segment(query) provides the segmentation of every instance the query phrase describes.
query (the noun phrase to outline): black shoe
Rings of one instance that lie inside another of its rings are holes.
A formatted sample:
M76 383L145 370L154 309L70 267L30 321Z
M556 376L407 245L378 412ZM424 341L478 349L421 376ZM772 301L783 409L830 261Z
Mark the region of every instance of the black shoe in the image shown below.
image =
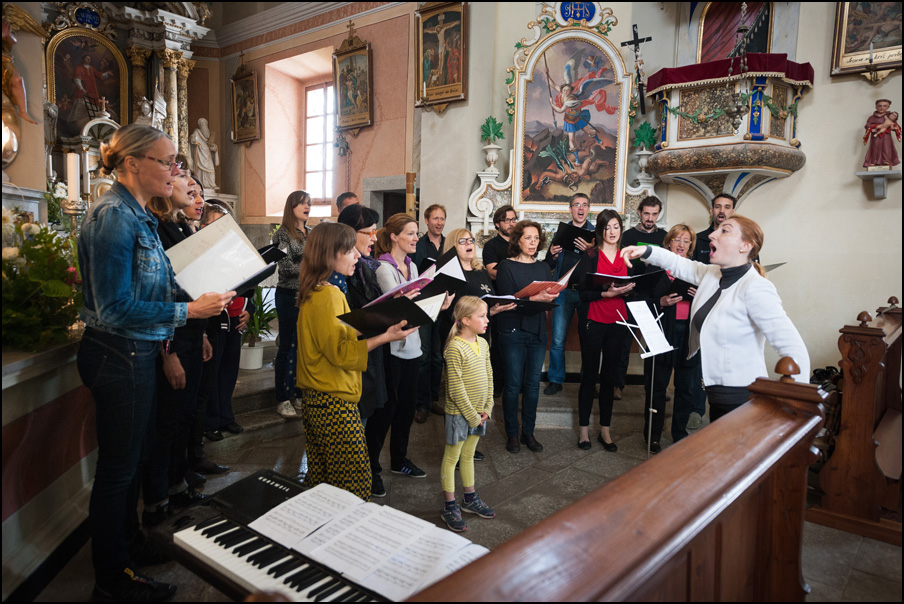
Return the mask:
M445 415L445 406L437 401L434 401L431 406L431 413L442 416Z
M512 435L507 438L506 450L511 453L516 454L520 452L520 444L517 436Z
M206 500L209 497L191 488L187 488L187 489L179 493L174 494L169 497L170 506L176 509L189 506Z
M650 444L649 449L652 454L657 454L661 452L662 450L661 446L659 441L655 441Z
M201 474L188 469L183 477L190 488L196 488L200 486L206 482L207 478Z
M475 450L473 459L475 460L473 461L481 461L485 460L485 456L482 452Z
M223 440L224 436L220 430L208 430L204 432L204 436L209 440L213 442L217 442Z
M245 430L242 426L233 421L227 425L221 426L220 431L226 431L236 435L240 434Z
M562 385L558 383L553 382L549 382L548 386L543 390L544 395L554 395L563 389Z
M152 512L146 509L142 511L142 526L149 529L162 523L173 515L173 510L168 504L164 503L164 504L157 505L155 511Z
M415 412L414 419L416 423L422 424L426 422L429 416L429 414L426 408L418 408Z
M617 446L614 442L610 443L606 443L603 439L601 434L599 434L597 440L603 447L606 451L611 452L617 452Z
M115 577L96 581L92 595L92 600L102 602L159 602L171 599L176 591L176 586L171 584L158 582L136 572L130 568L126 568Z
M221 465L206 459L201 462L189 466L192 470L201 474L211 474L215 475L228 473L231 469L227 466Z
M386 491L380 474L372 474L372 497L376 497L381 498L386 496Z
M129 555L134 564L139 567L150 566L171 562L172 558L162 551L158 546L139 531L135 538L128 544Z
M533 435L526 435L522 434L520 438L522 444L525 444L528 448L530 450L534 452L543 452L543 446L535 439Z
M425 478L428 474L419 468L406 458L401 466L395 468L391 468L391 472L395 474L404 475L414 478Z
M579 449L586 450L590 450L592 446L590 441L578 441L577 445Z

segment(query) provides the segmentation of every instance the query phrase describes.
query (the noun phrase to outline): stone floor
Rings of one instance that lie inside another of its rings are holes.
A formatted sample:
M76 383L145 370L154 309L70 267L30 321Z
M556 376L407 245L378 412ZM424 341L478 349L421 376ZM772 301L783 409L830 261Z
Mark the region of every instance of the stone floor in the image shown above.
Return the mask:
M619 452L607 453L596 442L590 452L577 449L575 408L577 385L568 384L556 397L542 397L536 437L546 447L542 453L533 453L524 448L515 456L505 450L501 408L498 403L487 432L477 448L487 455L485 461L476 463L476 485L483 500L496 509L497 517L491 521L468 516L469 529L464 535L476 543L493 548L556 511L643 462L647 458L642 435L642 387L628 387L623 401L616 402L611 431ZM808 601L902 601L902 549L807 522L803 551L803 573L812 590ZM264 466L293 477L302 470L304 443L300 422L288 422L268 429L269 438L265 438L262 430L229 437L208 447L208 456L233 468L228 475L210 478L203 491L211 494ZM383 472L388 496L378 501L441 525L442 498L437 478L443 449L443 420L434 414L425 424L413 424L408 456L429 474L423 481ZM41 593L37 601L77 601L89 599L93 581L88 544ZM178 584L177 600L224 601L228 598L174 562L147 570L153 578ZM664 437L664 448L672 443ZM388 468L388 457L382 464Z

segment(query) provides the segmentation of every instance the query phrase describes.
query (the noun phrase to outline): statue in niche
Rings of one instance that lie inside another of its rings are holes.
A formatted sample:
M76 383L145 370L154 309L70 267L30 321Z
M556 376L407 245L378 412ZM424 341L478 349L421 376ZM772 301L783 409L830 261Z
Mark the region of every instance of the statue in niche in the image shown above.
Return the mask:
M210 132L208 121L204 118L199 118L197 127L190 136L190 142L192 149L191 156L194 172L206 191L216 191L218 188L215 182L215 166L219 165L218 148L214 141L215 135Z
M33 125L38 123L27 114L27 106L25 84L23 79L14 64L11 54L12 46L18 42L13 32L11 21L4 17L2 21L2 85L4 113L8 112L6 106L15 107L16 115Z
M901 138L901 128L898 124L898 113L889 111L891 104L890 99L877 99L875 106L876 110L868 119L865 126L864 144L868 147L863 166L867 168L875 166L879 166L892 168L901 163L894 147L893 134L900 142Z

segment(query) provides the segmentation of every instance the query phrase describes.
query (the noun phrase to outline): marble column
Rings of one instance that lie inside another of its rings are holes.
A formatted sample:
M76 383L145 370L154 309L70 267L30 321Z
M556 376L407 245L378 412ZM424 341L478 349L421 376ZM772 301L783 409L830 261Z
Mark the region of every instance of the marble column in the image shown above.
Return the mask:
M180 52L167 49L156 51L163 64L164 70L164 93L167 109L167 115L164 124L164 129L179 150L178 105L177 74L177 68L182 56Z
M132 117L130 121L134 122L139 115L139 104L142 98L147 96L147 61L152 51L148 49L131 46L125 51L131 62L132 70L132 91L131 95ZM122 120L124 124L126 120Z
M189 145L189 136L187 116L188 112L187 103L187 77L197 62L187 59L182 59L178 66L178 120L179 142L177 146L179 152L189 159L191 156Z

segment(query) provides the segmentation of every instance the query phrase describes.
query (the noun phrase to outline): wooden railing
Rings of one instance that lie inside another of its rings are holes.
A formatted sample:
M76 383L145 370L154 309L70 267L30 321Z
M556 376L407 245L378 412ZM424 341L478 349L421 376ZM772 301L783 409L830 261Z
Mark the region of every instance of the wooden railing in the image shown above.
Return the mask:
M890 298L888 307L878 309L875 321L865 310L858 317L859 325L845 326L840 330L839 347L842 357L840 364L844 378L840 381L840 424L833 440L834 446L819 473L819 483L822 493L820 504L808 509L806 520L902 546L900 505L902 458L901 389L899 383L901 373L902 317L897 298Z
M817 452L810 446L824 419L821 404L827 395L816 386L796 383L789 377L800 371L790 358L782 358L776 368L781 381L759 379L749 388L753 395L748 403L498 547L491 553L413 597L411 601L575 601L598 600L684 601L695 600L802 600L808 590L801 576L801 550L807 471Z

